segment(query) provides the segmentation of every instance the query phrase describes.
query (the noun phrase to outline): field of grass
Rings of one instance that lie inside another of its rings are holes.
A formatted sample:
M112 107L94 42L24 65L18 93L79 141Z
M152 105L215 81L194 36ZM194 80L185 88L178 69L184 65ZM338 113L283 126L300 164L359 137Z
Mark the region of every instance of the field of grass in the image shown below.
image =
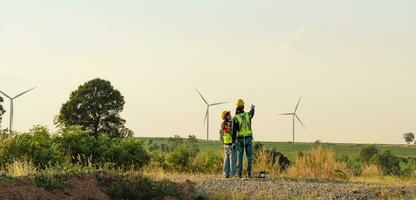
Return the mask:
M327 143L318 144L312 143L300 143L278 142L267 142L257 141L258 143L262 143L266 149L274 148L286 155L294 155L300 152L307 152L314 148L321 146L325 149L332 149L337 156L357 156L362 149L367 146L374 145L382 151L391 151L394 155L402 157L416 156L416 145L402 145L380 144L361 144ZM220 141L214 141L198 140L198 146L201 151L205 151L210 149L219 150L222 146ZM147 140L151 139L159 144L163 143L168 144L168 138L138 138L141 140Z

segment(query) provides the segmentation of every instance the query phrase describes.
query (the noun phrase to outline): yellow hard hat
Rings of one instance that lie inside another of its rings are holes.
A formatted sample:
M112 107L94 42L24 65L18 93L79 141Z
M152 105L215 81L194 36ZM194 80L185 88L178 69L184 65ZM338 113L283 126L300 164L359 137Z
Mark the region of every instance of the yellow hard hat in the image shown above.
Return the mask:
M244 107L245 103L242 99L238 99L236 105L238 107Z
M231 113L230 111L223 111L221 115L221 118L224 119L227 115Z

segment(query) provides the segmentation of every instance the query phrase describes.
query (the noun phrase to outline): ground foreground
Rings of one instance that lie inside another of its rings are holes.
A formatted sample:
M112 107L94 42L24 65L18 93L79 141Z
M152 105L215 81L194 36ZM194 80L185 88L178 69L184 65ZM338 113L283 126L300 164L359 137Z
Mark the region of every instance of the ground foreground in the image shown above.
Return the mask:
M329 181L315 180L299 180L284 178L262 179L240 179L236 178L230 179L225 179L214 176L187 176L186 178L194 183L197 192L203 196L207 196L213 199L415 199L416 195L415 191L416 185L398 185L376 184L354 183L342 182L327 180ZM180 175L176 176L170 176L170 180L181 181L185 178Z
M65 185L65 187L52 189L47 189L34 185L24 178L12 181L5 179L0 179L0 199L12 200L31 199L29 200L42 199L48 200L61 199L75 200L90 199L104 200L115 199L164 199L168 200L177 199L415 199L415 195L416 185L395 185L375 184L353 183L330 181L314 180L299 180L283 178L263 179L224 179L218 176L196 175L170 175L167 177L172 184L170 189L178 191L168 191L175 196L165 195L161 195L161 192L150 190L160 190L153 187L147 187L148 182L142 182L134 186L121 184L119 188L111 188L105 183L94 175L84 175L70 178ZM113 193L121 191L119 195ZM127 191L125 187L130 187ZM109 183L114 181L112 178Z

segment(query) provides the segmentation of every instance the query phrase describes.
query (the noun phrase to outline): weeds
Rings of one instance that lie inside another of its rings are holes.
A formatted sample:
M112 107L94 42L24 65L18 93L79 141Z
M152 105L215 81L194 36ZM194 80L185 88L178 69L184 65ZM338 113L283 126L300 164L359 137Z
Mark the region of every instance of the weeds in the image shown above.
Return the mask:
M335 159L334 153L330 150L323 149L322 147L317 147L319 148L314 149L309 153L300 156L295 160L293 165L287 170L286 175L290 177L305 178L335 179L339 179L346 180L349 176L347 168L345 164L337 162Z
M5 169L7 173L7 175L14 177L18 177L27 176L34 174L36 174L37 170L37 169L32 162L28 161L24 161L16 160L11 163L12 164L7 165Z

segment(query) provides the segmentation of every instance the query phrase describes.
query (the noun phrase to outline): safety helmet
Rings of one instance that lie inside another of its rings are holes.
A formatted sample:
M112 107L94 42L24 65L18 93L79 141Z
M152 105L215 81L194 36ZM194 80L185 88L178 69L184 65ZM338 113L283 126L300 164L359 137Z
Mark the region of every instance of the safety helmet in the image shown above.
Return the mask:
M231 113L230 111L223 111L221 115L221 118L224 119L227 115Z
M244 107L245 103L242 99L238 99L236 105L238 107Z

